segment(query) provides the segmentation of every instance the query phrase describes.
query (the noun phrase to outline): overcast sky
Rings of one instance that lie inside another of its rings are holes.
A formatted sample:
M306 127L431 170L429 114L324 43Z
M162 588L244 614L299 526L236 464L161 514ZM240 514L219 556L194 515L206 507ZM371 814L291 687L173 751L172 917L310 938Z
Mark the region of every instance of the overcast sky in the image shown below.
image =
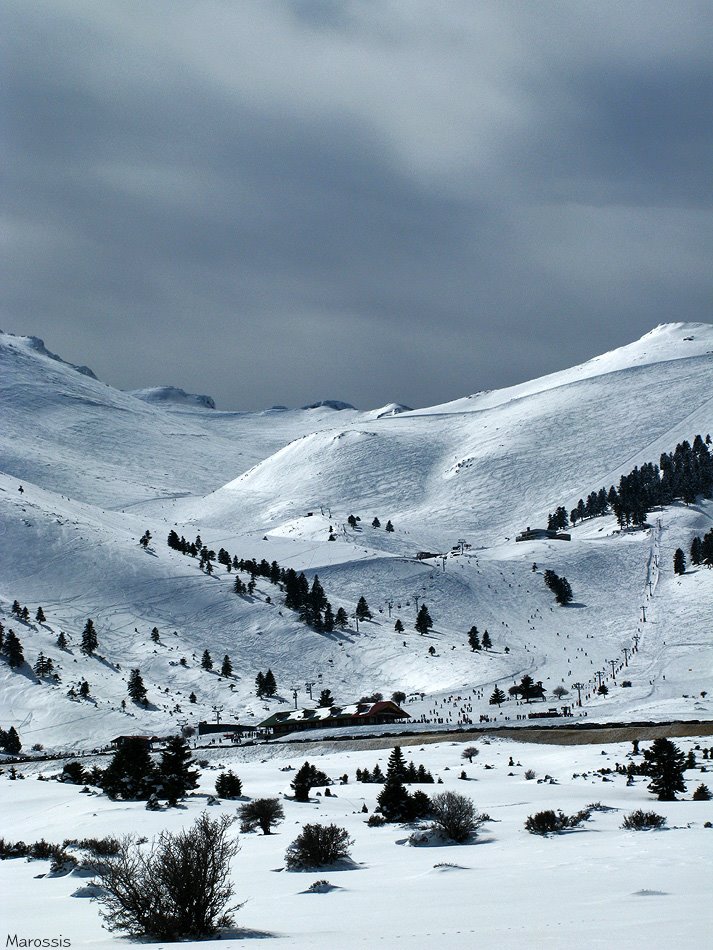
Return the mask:
M0 24L2 139L2 330L40 336L65 359L90 365L102 380L124 389L168 383L214 396L220 408L255 408L338 397L366 409L394 401L421 406L539 376L633 340L663 321L713 321L713 2L678 0L203 0L3 0Z

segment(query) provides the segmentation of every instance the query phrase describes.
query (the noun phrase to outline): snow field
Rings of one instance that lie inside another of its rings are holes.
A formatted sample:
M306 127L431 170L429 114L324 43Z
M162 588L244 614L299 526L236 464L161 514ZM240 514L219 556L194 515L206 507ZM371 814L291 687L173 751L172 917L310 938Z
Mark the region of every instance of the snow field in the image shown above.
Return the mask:
M596 770L627 762L631 744L565 747L532 745L492 738L476 742L481 754L470 764L461 760L462 742L405 747L405 758L424 763L443 784L421 786L429 794L449 789L472 797L478 808L492 817L472 844L412 847L407 841L411 828L393 825L371 829L364 824L363 803L372 811L380 786L354 782L354 769L386 764L390 748L306 756L335 780L347 771L350 784L333 786L334 798L317 797L315 789L308 805L288 799L289 783L306 757L282 745L206 751L211 766L202 772L201 787L182 808L151 813L140 803L112 802L102 795L83 795L77 787L36 781L37 765L28 768L27 781L12 783L0 776L0 799L7 838L30 840L132 833L152 838L164 827L173 830L188 825L205 806L219 770L229 766L241 776L246 797L281 796L287 817L271 836L244 833L233 873L237 900L248 900L236 917L237 928L270 937L276 947L308 948L386 946L425 948L448 942L458 947L552 946L556 948L643 945L653 948L701 946L713 923L707 884L711 870L711 851L704 822L713 820L713 802L657 803L641 777L628 789L622 775L598 776ZM33 880L49 867L46 862L0 861L7 931L27 934L38 902L43 908L43 935L61 931L76 946L110 947L116 941L100 928L95 904L71 895L88 882L77 876ZM297 873L284 871L284 851L305 822L334 823L347 828L354 839L354 869L323 869ZM545 839L525 833L525 817L548 807L574 813L594 801L613 810L597 813L579 830ZM666 815L668 831L628 832L620 828L624 815L639 807ZM311 882L325 878L339 889L325 894L305 893ZM239 803L225 801L207 808L212 816L234 813ZM687 771L688 797L708 775ZM708 740L674 740L685 751ZM538 773L534 781L523 778L526 768ZM536 782L549 774L558 784ZM469 779L458 778L464 768Z

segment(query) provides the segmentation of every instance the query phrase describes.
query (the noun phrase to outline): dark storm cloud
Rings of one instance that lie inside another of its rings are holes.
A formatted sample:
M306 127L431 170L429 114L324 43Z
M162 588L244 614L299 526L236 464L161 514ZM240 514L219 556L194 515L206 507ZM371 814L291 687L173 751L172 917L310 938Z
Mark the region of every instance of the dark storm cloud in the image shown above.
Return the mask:
M221 407L250 407L336 396L366 407L396 400L423 405L550 371L627 341L667 320L710 320L711 9L703 4L598 5L297 0L293 2L6 4L2 85L5 260L3 329L42 335L65 358L90 364L102 378L125 389L166 382L213 394Z

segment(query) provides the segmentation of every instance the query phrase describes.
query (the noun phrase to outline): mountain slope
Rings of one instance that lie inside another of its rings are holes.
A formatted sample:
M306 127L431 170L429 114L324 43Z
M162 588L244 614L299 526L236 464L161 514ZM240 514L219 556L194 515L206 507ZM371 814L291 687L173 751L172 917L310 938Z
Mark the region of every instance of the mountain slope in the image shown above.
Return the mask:
M596 361L488 398L486 404L392 414L323 408L244 414L154 405L115 390L52 357L25 338L0 337L1 386L0 563L0 621L19 635L31 665L41 649L59 665L61 685L39 684L27 666L15 672L0 660L0 726L17 725L24 743L88 747L125 731L162 732L221 713L224 719L258 720L312 682L345 702L374 691L407 691L411 716L452 723L489 714L516 722L521 710L508 702L498 711L487 703L495 683L506 687L528 672L548 689L583 682L583 712L601 718L709 717L713 675L713 572L699 567L678 578L671 571L673 551L713 526L713 503L678 504L651 515L649 530L621 534L612 516L586 521L571 532L573 540L514 543L515 534L528 525L545 525L547 512L618 481L619 475L713 426L711 327L673 325ZM267 559L320 578L334 609L343 605L352 619L346 632L323 634L305 627L274 586L259 578L254 596L233 594L234 573L219 565L211 577L165 544L170 528L241 558ZM568 577L576 598L571 608L558 608L541 575L546 568ZM131 668L140 668L149 690L148 710L127 702L126 679ZM281 697L268 703L254 698L254 674L271 667L277 678ZM98 657L85 657L78 646L86 617L92 617L99 632ZM228 679L200 668L202 650L209 649L218 670L224 654L231 656L235 674ZM465 634L474 623L493 637L492 651L471 652ZM435 625L425 638L413 631L417 602L427 603ZM353 608L365 594L374 618L356 627ZM9 611L14 599L29 607L30 621L21 624ZM66 695L85 678L91 685L88 701ZM613 688L606 698L594 694L601 675ZM449 554L445 559L418 561L419 550ZM70 638L65 652L54 645L60 629ZM137 542L147 528L154 538L146 551ZM450 551L460 537L470 544L463 554ZM48 620L32 621L41 604ZM346 519L351 512L362 519L352 528ZM393 631L398 617L406 631Z

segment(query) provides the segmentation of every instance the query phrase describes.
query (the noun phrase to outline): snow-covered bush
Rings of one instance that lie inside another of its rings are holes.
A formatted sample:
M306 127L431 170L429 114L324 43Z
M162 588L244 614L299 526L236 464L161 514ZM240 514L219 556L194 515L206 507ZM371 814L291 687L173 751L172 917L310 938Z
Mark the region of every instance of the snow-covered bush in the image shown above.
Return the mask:
M662 828L666 822L666 818L652 811L646 812L641 809L637 809L625 817L623 821L622 827L627 830L649 830Z
M331 865L341 859L348 858L350 849L354 843L346 829L333 824L327 825L316 824L305 824L299 836L289 845L285 855L286 865L289 870L300 870Z
M547 810L528 816L525 822L525 829L530 833L544 836L559 833L579 826L591 817L590 809L585 809L571 816L567 816L561 811Z

